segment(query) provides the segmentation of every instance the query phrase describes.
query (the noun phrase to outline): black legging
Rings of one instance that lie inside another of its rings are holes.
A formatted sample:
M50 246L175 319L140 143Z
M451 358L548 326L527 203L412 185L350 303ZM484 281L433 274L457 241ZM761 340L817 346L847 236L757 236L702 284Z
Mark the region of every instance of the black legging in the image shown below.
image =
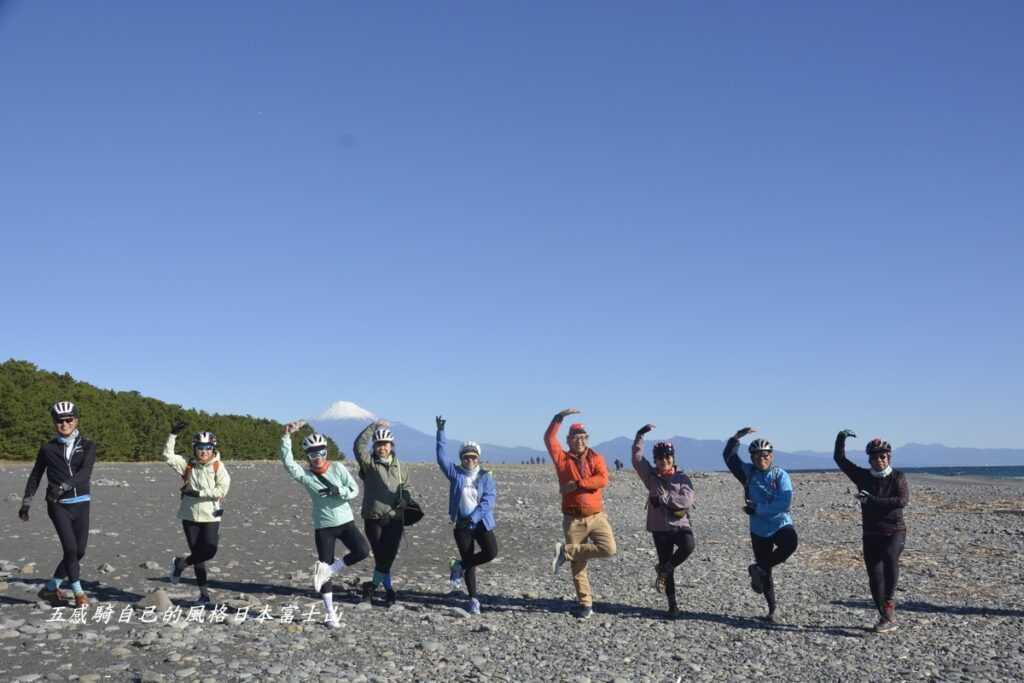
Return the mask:
M213 558L217 552L219 540L219 522L198 522L183 520L182 523L190 553L185 559L185 565L194 567L198 587L205 587L207 583L207 574L205 562Z
M86 501L81 503L67 504L47 502L47 511L57 533L63 552L62 558L54 571L54 577L74 582L80 580L80 562L85 556L89 532L89 523L90 503Z
M691 555L695 548L695 537L690 528L682 528L674 531L656 531L652 534L657 553L659 565L671 571L665 572L667 576L665 585L666 593L670 605L676 605L674 570ZM670 564L670 568L665 566Z
M763 582L763 590L770 612L775 610L776 599L772 574L772 568L786 561L795 551L798 545L798 538L797 533L792 525L787 525L778 530L771 536L766 538L751 533L751 542L756 564L765 574Z
M872 597L880 613L884 613L884 603L893 599L899 575L899 558L905 546L906 532L901 531L892 535L872 534L863 536L863 546L865 565L867 570Z
M403 521L399 516L390 520L364 519L364 526L365 532L373 553L376 571L385 574L389 573L398 551L404 528Z
M327 528L315 529L315 543L319 561L331 565L335 560L335 548L336 540L340 540L345 547L349 551L343 558L345 565L350 566L366 558L369 553L369 547L366 540L353 521L341 525ZM334 588L329 578L320 589L320 594L332 593Z
M475 598L477 594L476 567L491 561L497 556L498 552L496 537L493 531L487 530L481 522L474 527L454 528L453 534L461 559L467 590L470 596ZM479 545L480 551L474 554L474 542Z

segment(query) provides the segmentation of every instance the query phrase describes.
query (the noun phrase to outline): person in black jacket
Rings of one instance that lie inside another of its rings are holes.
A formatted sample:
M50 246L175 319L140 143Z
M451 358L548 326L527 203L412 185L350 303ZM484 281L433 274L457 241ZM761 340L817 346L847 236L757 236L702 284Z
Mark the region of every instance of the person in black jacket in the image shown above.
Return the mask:
M857 487L856 496L861 505L863 533L863 551L872 597L881 617L875 626L876 632L883 633L896 630L894 594L899 574L899 558L904 548L907 529L904 521L903 510L909 502L909 490L905 475L891 468L891 445L879 438L872 439L866 446L870 469L859 467L845 457L845 440L857 436L850 430L843 430L836 436L834 461Z
M58 436L41 446L26 486L19 516L23 521L28 521L31 501L45 471L48 483L45 496L48 514L55 528L64 554L50 581L38 593L43 600L62 602L66 599L61 587L65 579L70 582L76 607L87 607L88 599L80 584L80 563L85 554L89 531L90 495L90 480L96 456L95 444L79 435L79 409L71 401L59 401L49 409Z

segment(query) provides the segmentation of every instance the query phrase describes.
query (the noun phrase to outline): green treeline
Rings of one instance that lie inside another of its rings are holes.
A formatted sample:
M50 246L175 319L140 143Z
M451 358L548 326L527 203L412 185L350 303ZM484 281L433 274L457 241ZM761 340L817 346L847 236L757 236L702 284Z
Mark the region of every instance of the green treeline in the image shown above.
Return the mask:
M222 455L227 460L278 458L283 424L272 420L247 416L209 414L143 396L135 391L120 392L102 389L76 380L69 374L59 374L41 370L31 363L12 359L0 364L0 459L33 460L41 444L54 436L55 432L49 413L50 406L58 400L71 400L78 406L81 414L80 429L83 435L97 443L97 457L102 460L136 461L159 460L172 422L179 418L189 423L185 431L178 437L177 453L187 456L192 433L206 429L217 434ZM307 425L294 438L295 453L302 453L297 443L312 431ZM337 445L328 438L331 457L338 457Z

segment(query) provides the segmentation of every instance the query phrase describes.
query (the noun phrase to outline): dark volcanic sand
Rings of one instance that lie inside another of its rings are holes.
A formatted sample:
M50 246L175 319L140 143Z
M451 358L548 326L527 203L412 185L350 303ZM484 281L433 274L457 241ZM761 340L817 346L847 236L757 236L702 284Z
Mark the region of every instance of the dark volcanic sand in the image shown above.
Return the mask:
M47 623L53 612L34 596L58 561L59 549L39 491L28 524L15 516L29 467L0 464L6 513L0 516L0 558L7 569L0 581L0 680L454 680L731 680L761 678L796 680L1024 680L1024 593L1020 558L1023 483L1013 480L971 481L912 474L909 532L897 600L900 631L883 636L870 632L875 619L861 558L859 518L852 487L841 474L796 474L793 515L801 543L796 555L776 572L781 623L768 627L755 618L764 612L763 599L748 588L749 538L738 484L726 472L695 476L697 550L677 573L682 619L664 620L664 597L653 590L654 547L643 525L643 491L633 471L613 472L605 502L618 540L619 556L590 564L596 615L583 623L572 618L573 594L568 567L554 577L548 568L554 543L562 537L552 467L497 465L499 560L479 570L484 615L466 616L466 596L447 594L447 560L456 554L446 513L447 483L433 465L410 465L411 479L428 516L408 532L395 567L399 607L358 608L355 584L372 570L369 560L334 579L352 585L336 592L343 627L335 632L302 619L319 602L308 579L314 557L308 495L274 463L227 463L234 483L226 505L219 555L211 562L211 593L234 613L239 605L252 605L245 623L186 623L188 601L196 594L190 570L178 587L167 584L163 569L171 555L186 550L176 512L178 477L164 464L98 464L94 473L92 531L82 574L93 601L87 625ZM123 609L159 587L186 609L178 623L142 624L136 611L130 623L116 623ZM296 623L252 619L264 605L278 618L289 603L297 605ZM91 623L98 605L113 606L111 623ZM142 569L144 562L157 562L161 569Z

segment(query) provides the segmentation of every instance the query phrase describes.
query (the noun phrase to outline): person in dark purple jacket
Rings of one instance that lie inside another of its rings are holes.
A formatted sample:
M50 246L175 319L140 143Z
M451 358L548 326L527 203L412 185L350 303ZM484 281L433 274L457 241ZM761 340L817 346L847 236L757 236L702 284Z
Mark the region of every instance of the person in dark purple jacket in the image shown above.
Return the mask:
M870 468L862 468L849 461L845 454L845 440L857 436L850 430L842 430L836 437L834 459L839 467L858 488L856 496L861 505L863 533L863 551L872 597L880 616L874 628L879 634L896 630L894 595L899 573L899 558L904 548L907 530L902 512L909 502L909 490L905 475L891 467L891 445L879 438L872 439L866 447Z
M643 456L643 437L654 428L654 424L647 424L636 433L632 449L632 465L648 491L646 528L652 534L658 557L656 587L658 591L666 593L669 618L676 618L679 614L675 589L674 570L691 555L695 547L695 540L690 523L689 512L695 500L695 494L689 477L675 465L674 446L669 442L657 442L653 450L655 466L651 465Z

